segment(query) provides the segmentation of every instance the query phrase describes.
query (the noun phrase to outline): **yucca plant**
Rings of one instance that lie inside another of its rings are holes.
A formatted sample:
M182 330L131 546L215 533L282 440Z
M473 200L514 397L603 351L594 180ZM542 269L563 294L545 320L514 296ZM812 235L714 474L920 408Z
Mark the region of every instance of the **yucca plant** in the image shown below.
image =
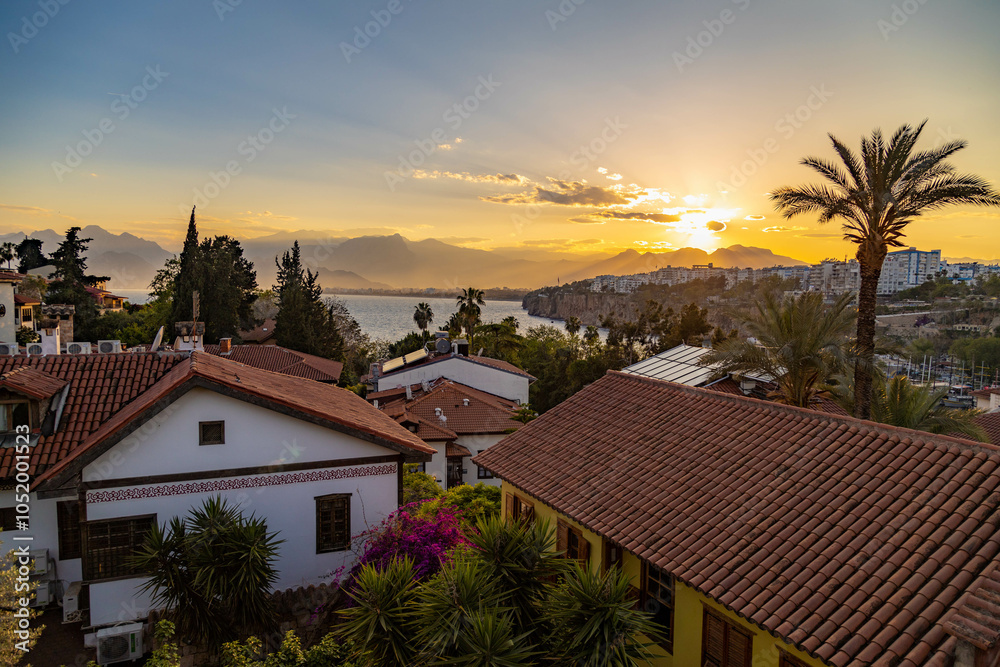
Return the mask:
M616 567L603 574L596 573L575 564L558 585L554 586L545 607L551 631L545 642L553 654L552 659L560 663L592 667L633 667L644 663L652 657L648 640L655 639L662 631L649 614L636 609L632 597L629 576Z
M352 586L344 589L354 604L343 610L339 631L366 651L361 660L368 665L409 667L418 664L416 646L412 639L412 606L416 598L416 574L413 563L409 558L395 558L378 568L373 564L367 564L355 573Z
M517 635L510 615L494 608L470 613L465 631L459 637L456 657L436 661L430 664L439 665L458 665L470 667L522 667L536 664L536 652L532 650L527 633Z
M191 511L186 519L175 517L165 526L154 526L133 558L134 566L151 574L140 590L151 592L154 603L170 610L176 618L179 637L214 648L228 639L273 631L277 619L270 591L279 576L274 564L282 540L277 540L277 533L268 533L264 519L252 515L248 518L217 495Z

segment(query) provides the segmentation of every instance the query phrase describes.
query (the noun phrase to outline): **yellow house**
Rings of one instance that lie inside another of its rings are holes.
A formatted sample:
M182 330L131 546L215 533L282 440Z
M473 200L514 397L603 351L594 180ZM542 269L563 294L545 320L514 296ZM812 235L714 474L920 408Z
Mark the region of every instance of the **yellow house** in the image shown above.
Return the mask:
M598 570L617 565L631 577L639 605L661 623L666 633L654 665L668 667L862 667L998 667L1000 653L1000 448L619 373L612 372L472 460L503 479L504 515L516 520L528 515L556 526L558 549Z

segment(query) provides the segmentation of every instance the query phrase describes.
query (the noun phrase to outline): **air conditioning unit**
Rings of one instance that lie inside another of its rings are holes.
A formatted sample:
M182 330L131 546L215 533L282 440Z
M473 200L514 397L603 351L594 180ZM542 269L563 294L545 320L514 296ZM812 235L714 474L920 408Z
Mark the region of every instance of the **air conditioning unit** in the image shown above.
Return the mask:
M44 349L41 343L32 343L27 346L26 350L28 355L33 356L40 356L44 354Z
M98 352L102 354L119 353L122 351L121 340L100 340L98 343Z
M64 594L62 599L63 613L63 623L69 623L78 622L83 620L83 614L80 608L80 597L82 589L82 582L77 581L71 583Z
M51 588L52 582L47 580L41 581L36 581L34 590L31 590L30 607L44 609L51 603Z
M18 344L14 343L0 343L0 356L16 356L19 352L19 348Z
M32 574L37 575L47 574L49 568L48 553L48 549L35 549L33 550L29 550L29 556L33 562L34 568Z
M75 355L84 354L90 354L92 346L90 342L71 342L66 345L66 350L67 354Z
M97 644L97 664L104 665L135 660L143 655L142 638L143 623L133 623L99 630L96 634Z

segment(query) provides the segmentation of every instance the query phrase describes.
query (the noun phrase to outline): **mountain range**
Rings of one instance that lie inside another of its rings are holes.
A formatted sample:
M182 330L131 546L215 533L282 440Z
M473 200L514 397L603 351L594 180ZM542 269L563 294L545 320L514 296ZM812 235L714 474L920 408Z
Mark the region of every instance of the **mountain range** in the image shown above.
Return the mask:
M630 249L617 254L599 253L572 255L563 251L536 249L527 254L516 249L483 250L461 247L433 239L412 241L400 235L348 237L325 236L317 231L285 232L241 241L245 254L255 265L260 286L273 285L276 269L274 259L298 240L304 266L319 272L320 282L326 288L357 289L423 288L502 287L530 289L591 278L603 274L623 275L651 271L668 265L681 266L712 263L721 267L762 267L778 265L799 265L805 263L761 248L736 245L709 252L692 247L663 252L640 252ZM110 276L109 289L141 289L147 287L156 272L173 254L157 244L128 233L114 234L94 225L83 228L80 236L92 239L88 253L88 268L93 274ZM43 241L43 253L54 251L64 237L50 229L28 234ZM21 232L0 235L0 242L20 242L27 234Z

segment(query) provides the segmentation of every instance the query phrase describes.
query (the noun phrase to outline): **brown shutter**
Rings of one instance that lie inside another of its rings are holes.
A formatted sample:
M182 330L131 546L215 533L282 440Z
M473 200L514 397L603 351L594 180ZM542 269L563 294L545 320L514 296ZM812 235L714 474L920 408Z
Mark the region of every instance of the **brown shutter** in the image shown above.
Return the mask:
M725 644L726 624L719 618L710 613L706 609L704 613L703 626L703 658L702 663L703 667L723 667L725 656Z
M530 504L524 503L522 505L521 518L525 523L530 524L534 524L534 506Z
M561 520L557 520L557 538L556 551L565 552L568 547L569 540L568 536L569 532L569 526Z
M506 497L506 515L509 520L513 520L516 518L514 514L515 498L513 494L508 494Z
M582 567L586 569L589 564L590 554L590 543L586 540L581 531L578 536L580 547L579 559Z
M727 667L751 667L752 647L752 638L733 626L729 626L728 630L727 655Z

